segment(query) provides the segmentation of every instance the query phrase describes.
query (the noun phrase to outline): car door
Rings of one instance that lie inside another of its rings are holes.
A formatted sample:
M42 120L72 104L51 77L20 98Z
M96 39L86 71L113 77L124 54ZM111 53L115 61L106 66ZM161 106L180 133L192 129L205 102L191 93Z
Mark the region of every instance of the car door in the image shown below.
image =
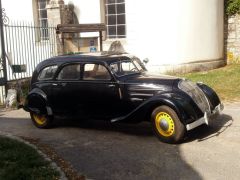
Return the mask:
M121 94L119 90L119 85L113 78L111 74L104 64L98 63L85 63L82 69L83 71L82 76L81 87L81 95L79 105L90 115L95 118L111 118L119 116L121 113L121 103L122 99Z
M72 112L76 107L78 103L78 100L80 97L78 90L78 88L80 84L80 74L81 64L79 63L67 63L60 67L60 71L57 75L56 80L52 83L51 98L52 105L55 112L60 113Z

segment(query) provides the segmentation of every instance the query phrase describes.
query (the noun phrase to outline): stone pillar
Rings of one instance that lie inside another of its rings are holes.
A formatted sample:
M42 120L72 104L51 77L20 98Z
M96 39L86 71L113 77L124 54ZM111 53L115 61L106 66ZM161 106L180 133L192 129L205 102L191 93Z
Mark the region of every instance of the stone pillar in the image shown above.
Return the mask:
M61 14L61 10L64 5L64 1L62 0L50 0L46 8L47 8L48 22L49 25L52 26L56 26L57 24L61 24L61 18L62 20Z
M48 22L49 27L56 27L57 25L62 23L62 14L61 12L65 5L63 0L50 0L46 8L47 8ZM63 54L63 49L61 39L61 35L56 35L56 37L50 37L48 38L54 42L52 43L56 42L56 46L57 54ZM53 39L56 38L56 41Z

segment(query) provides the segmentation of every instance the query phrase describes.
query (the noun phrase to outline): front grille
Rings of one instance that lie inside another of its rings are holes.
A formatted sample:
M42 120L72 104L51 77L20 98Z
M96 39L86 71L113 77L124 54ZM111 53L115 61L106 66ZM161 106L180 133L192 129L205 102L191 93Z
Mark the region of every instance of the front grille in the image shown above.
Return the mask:
M197 84L188 80L182 80L182 81L178 83L180 84L178 85L179 89L180 89L189 95L201 110L203 113L206 112L210 112L210 106L207 98L204 93L197 85Z

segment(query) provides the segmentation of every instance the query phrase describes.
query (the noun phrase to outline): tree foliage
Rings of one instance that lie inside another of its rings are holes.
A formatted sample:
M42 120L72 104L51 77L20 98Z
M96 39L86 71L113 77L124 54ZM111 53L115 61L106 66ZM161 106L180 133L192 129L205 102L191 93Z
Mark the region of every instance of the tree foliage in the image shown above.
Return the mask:
M231 15L240 14L240 0L225 0L225 7L226 13L227 15Z

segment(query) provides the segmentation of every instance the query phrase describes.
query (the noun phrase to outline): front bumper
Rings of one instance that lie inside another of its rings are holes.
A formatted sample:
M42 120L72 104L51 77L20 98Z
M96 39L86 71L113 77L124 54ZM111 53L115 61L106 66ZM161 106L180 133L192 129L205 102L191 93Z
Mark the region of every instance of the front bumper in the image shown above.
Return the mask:
M208 125L211 120L215 119L216 116L220 114L220 113L223 109L224 108L223 104L219 104L219 105L215 107L215 108L211 113L205 112L203 117L191 123L186 125L186 127L187 131L191 130L203 124L207 124Z

